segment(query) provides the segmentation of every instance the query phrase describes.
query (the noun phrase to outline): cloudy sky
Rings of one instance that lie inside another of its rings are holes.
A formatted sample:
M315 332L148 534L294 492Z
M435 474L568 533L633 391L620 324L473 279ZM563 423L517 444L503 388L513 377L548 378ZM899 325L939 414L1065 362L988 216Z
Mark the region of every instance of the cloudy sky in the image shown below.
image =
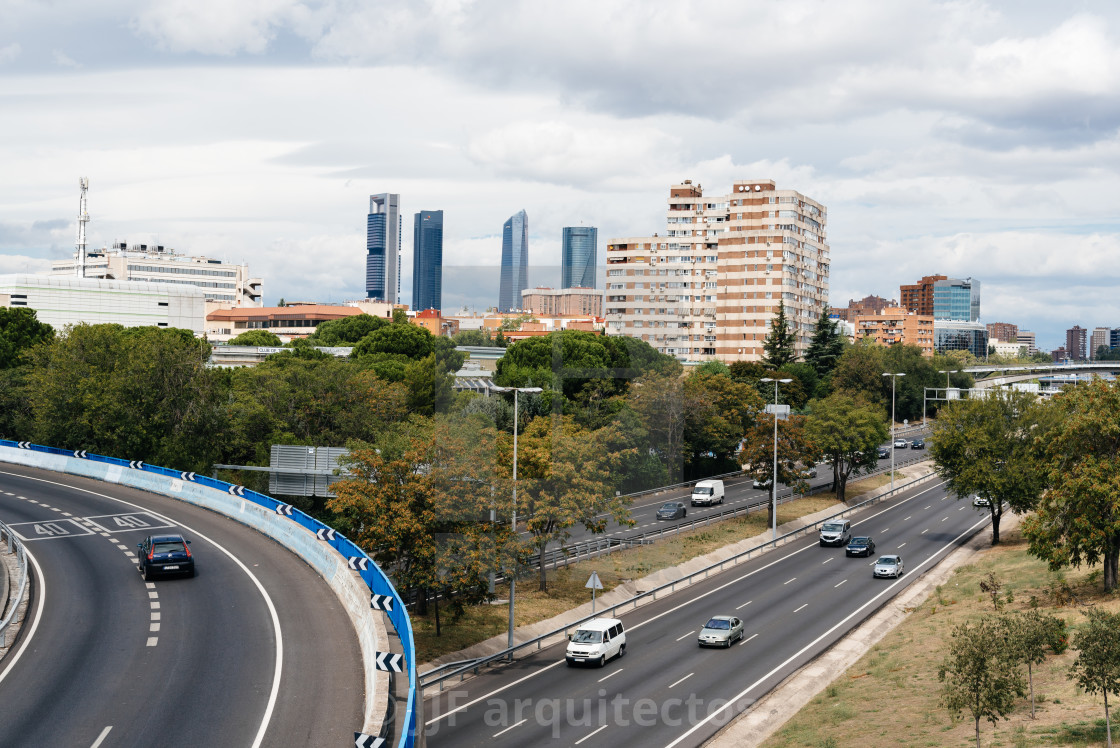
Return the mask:
M870 294L897 297L899 285L933 273L981 279L983 321L1010 321L1037 332L1040 348L1057 347L1069 325L1120 327L1120 176L1120 4L1109 2L874 0L697 1L379 0L0 0L0 272L39 271L74 251L79 176L90 177L90 245L155 241L185 252L245 263L264 280L266 304L285 299L335 301L364 296L365 224L369 193L399 192L405 217L402 301L410 301L412 213L445 210L444 308L496 304L501 223L516 210L528 211L533 281L558 286L560 228L581 223L600 227L600 241L661 231L668 185L690 178L711 194L727 193L733 179L769 178L823 202L829 209L833 306Z

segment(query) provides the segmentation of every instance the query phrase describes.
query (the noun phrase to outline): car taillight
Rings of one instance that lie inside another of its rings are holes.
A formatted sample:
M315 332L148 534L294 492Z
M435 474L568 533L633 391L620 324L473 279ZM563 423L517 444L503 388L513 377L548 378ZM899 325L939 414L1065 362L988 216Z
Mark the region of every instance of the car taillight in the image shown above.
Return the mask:
M154 544L147 555L147 560L152 560L154 553Z
M193 556L192 555L189 548L186 544L183 545L184 549L189 559Z

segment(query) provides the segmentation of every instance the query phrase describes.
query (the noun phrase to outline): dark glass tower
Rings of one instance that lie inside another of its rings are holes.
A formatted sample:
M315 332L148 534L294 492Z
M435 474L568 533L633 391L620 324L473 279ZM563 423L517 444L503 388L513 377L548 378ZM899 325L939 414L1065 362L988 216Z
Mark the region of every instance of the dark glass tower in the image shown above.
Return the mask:
M422 211L415 214L414 227L413 280L412 307L416 312L431 309L441 310L442 288L443 210L437 211Z
M522 304L521 292L528 287L527 274L528 267L527 214L522 210L509 218L503 225L503 234L498 312L506 312L521 308Z
M562 275L561 288L571 288L575 287L596 288L597 240L597 227L563 227L562 232Z
M366 292L367 298L397 304L399 292L399 262L401 231L399 215L399 194L384 193L371 196L367 225Z

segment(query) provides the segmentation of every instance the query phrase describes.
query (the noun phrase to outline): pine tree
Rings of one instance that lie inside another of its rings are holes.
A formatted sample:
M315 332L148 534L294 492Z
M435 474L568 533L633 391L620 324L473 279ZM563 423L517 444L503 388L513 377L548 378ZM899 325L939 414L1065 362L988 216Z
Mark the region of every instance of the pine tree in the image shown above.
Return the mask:
M770 332L762 345L765 352L763 363L776 369L787 363L792 363L798 359L794 349L795 335L790 330L784 307L784 301L780 301L777 316L772 320Z
M824 377L834 369L839 358L843 352L844 342L843 338L839 332L837 323L829 318L829 308L826 304L817 323L809 346L805 355L805 361L817 372L819 376Z

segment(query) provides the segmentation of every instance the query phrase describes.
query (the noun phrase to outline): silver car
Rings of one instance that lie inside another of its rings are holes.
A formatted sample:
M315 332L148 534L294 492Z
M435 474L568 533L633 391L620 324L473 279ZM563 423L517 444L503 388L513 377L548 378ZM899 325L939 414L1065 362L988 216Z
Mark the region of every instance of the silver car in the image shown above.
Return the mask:
M702 647L707 646L722 646L728 649L734 641L742 639L744 634L742 620L732 616L714 616L704 625L698 636L698 645Z
M873 570L873 576L877 578L882 577L891 577L898 578L904 573L904 564L900 555L883 555L875 563Z

